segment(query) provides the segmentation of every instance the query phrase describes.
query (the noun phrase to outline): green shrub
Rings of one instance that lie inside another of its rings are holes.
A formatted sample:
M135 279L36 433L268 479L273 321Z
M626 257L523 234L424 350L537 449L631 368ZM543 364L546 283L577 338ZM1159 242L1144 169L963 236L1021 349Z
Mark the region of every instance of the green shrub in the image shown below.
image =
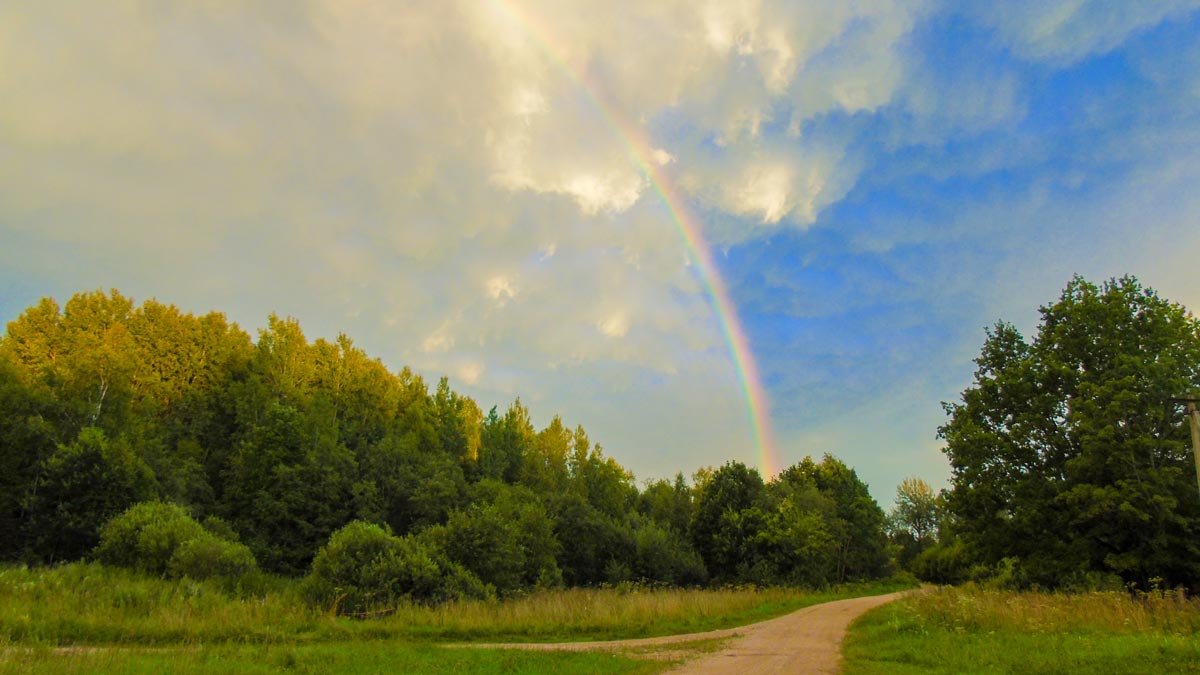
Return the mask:
M233 532L217 534L198 523L181 506L160 502L144 502L131 507L108 522L101 531L101 541L94 554L100 561L111 565L131 568L166 577L188 577L199 580L218 577L235 580L257 569L256 561L247 547L229 538Z
M168 565L169 576L202 579L220 577L232 579L239 578L257 569L255 558L249 548L242 544L225 540L210 534L182 542L175 551Z
M971 559L961 539L955 539L950 542L940 542L924 550L912 561L912 572L923 581L942 584L958 584L967 580L972 574L970 567Z
M332 535L327 545L319 551L302 586L302 592L310 603L345 615L361 615L388 610L405 601L435 602L464 597L487 597L492 591L465 568L449 561L437 550L413 537L396 537L378 525L355 520Z
M172 556L181 543L205 535L204 529L180 506L161 502L144 502L135 505L113 518L101 528L99 545L95 551L96 558L107 564L137 569L154 574L162 575L166 573Z
M231 542L239 542L239 537L229 524L223 519L217 516L208 515L201 523L204 528L219 538Z

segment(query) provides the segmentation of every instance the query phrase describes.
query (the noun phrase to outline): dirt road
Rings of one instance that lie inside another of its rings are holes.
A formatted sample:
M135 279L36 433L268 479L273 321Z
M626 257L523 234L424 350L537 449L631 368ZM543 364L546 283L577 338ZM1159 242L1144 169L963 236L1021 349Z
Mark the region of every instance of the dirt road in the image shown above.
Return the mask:
M506 643L469 645L476 647L540 650L595 651L617 652L652 648L661 654L660 648L707 640L728 639L717 651L686 662L670 672L704 675L730 674L743 675L772 674L837 673L840 654L840 644L853 620L868 610L896 599L911 591L835 601L805 608L775 619L731 629L662 637L627 640L576 643Z

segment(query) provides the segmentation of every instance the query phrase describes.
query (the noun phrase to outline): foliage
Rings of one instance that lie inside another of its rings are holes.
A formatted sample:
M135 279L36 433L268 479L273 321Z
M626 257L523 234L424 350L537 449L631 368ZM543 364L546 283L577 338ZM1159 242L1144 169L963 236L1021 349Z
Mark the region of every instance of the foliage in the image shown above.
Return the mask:
M739 462L729 462L715 471L700 493L690 527L691 539L713 577L723 581L737 580L740 566L750 557L743 554L750 548L762 513L760 508L765 497L764 483L759 473Z
M467 510L453 512L446 525L430 529L425 539L435 542L453 560L501 593L507 593L534 586L556 586L561 584L561 573L555 560L559 545L553 533L553 524L534 492L520 486L510 486L492 479L487 479L474 486L475 498Z
M133 506L107 523L100 532L100 542L95 551L96 558L107 564L135 569L158 576L187 577L199 580L218 577L232 582L257 570L257 564L249 549L235 540L219 536L192 519L185 509L177 505L158 502L144 502Z
M100 525L133 503L153 496L155 490L153 473L125 441L110 442L101 429L91 427L81 429L76 442L60 446L39 464L36 478L27 495L29 544L32 550L48 561L79 559L97 544Z
M1027 342L1013 326L1001 322L989 331L979 358L974 385L963 393L962 403L946 406L950 419L940 430L954 472L946 503L955 518L954 528L974 562L991 567L1009 558L1026 583L1047 586L1070 584L1093 573L1114 573L1143 587L1157 576L1172 584L1200 585L1200 505L1184 419L1167 399L1200 389L1200 323L1179 305L1169 303L1128 276L1096 286L1076 276L1056 303L1041 308L1042 321L1033 342Z
M390 611L403 601L428 602L463 597L486 597L489 590L468 571L438 555L421 541L411 537L396 537L378 525L355 521L335 532L313 561L311 573L304 579L303 594L312 603L336 613L351 615L363 615L375 611Z
M941 541L925 549L912 560L910 566L912 573L921 580L939 584L958 584L967 580L971 575L972 560L963 541L958 538L947 541Z
M824 583L841 583L846 581L881 577L889 573L884 514L854 470L830 455L825 455L819 463L809 457L782 472L776 483L778 495L791 491L794 496L797 490L814 489L826 505L811 507L824 513L824 530L830 538L832 569Z
M637 581L688 585L708 582L821 585L883 573L875 548L883 533L876 507L853 472L831 458L803 463L792 474L769 481L739 462L697 471L695 480L653 481L640 491L632 475L585 433L556 417L540 430L520 400L485 415L475 401L453 391L444 377L431 392L423 378L406 368L393 373L341 335L332 340L307 338L296 319L271 315L253 338L217 312L196 316L152 299L140 303L113 291L76 294L63 305L48 298L22 313L0 342L0 559L39 563L78 560L98 545L101 525L140 501L159 500L158 523L122 525L138 536L161 539L162 548L110 543L103 555L155 574L230 575L257 560L266 573L303 576L333 534L357 519L382 526L402 543L389 545L417 585L423 555L436 563L440 595L472 594L480 580L506 596L539 588ZM424 590L387 589L383 597L423 597Z
M909 477L904 479L897 488L894 508L888 515L887 526L888 534L893 544L898 550L898 562L904 569L909 569L914 559L924 551L937 542L938 534L942 520L943 503L940 498L925 481L916 477Z
M170 576L198 579L219 578L236 581L257 571L257 564L249 548L237 542L232 542L209 535L186 540L182 542L169 561L167 571Z
M653 521L644 521L637 524L632 533L634 555L631 562L630 574L633 578L647 582L659 582L672 585L688 586L701 584L707 581L708 575L703 560L687 543L679 533L665 528Z

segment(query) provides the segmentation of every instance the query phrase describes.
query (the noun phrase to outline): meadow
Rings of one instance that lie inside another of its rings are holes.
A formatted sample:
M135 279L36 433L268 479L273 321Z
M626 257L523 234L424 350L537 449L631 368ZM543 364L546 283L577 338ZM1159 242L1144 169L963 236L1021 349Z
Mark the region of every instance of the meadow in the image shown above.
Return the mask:
M44 568L0 567L0 669L13 672L213 672L270 672L284 668L297 672L375 672L382 670L467 673L564 671L590 673L655 672L669 664L651 654L543 653L482 650L444 650L439 643L466 642L605 640L705 631L752 623L832 599L887 592L913 585L907 580L841 586L821 591L786 588L667 589L622 585L607 588L539 590L500 600L451 602L438 605L401 605L386 615L368 619L346 618L304 603L292 580L268 576L253 592L232 592L213 583L157 578L92 562Z
M389 672L437 675L536 673L564 672L600 675L638 675L658 672L672 665L669 661L642 660L619 655L595 653L535 652L509 650L449 650L430 644L410 644L375 641L304 645L234 645L157 648L102 648L98 649L8 648L0 656L0 673L42 674L80 674L103 673L129 675L158 675L162 673L202 674L311 673L343 673L349 675Z
M845 672L851 675L926 673L1160 673L1200 672L1200 600L1175 591L1066 593L1024 592L985 589L971 584L962 587L938 589L880 607L857 620L843 645Z

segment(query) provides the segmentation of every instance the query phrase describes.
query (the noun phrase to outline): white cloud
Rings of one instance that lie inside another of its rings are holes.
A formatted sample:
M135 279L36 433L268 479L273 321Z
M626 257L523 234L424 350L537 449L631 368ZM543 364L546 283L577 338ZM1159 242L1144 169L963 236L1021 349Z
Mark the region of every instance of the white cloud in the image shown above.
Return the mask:
M814 222L855 185L861 169L854 127L828 121L860 121L895 104L923 122L903 131L911 141L947 121L964 130L997 127L1022 114L1016 83L980 78L995 94L948 102L904 49L930 3L743 0L581 1L519 0L505 3L312 0L235 6L212 2L147 9L140 3L10 3L0 6L0 230L0 268L11 276L70 289L116 286L140 297L155 295L194 310L222 309L250 327L272 310L299 317L311 336L347 332L370 352L430 374L451 373L480 397L545 396L545 414L560 410L588 425L593 408L607 420L595 435L615 434L627 445L652 436L665 447L671 428L638 406L672 404L671 423L684 428L693 409L720 431L685 429L699 456L718 458L745 435L732 370L718 326L679 235L639 166L648 161L704 212L709 237L720 245ZM986 18L1023 53L1059 58L1098 49L1177 10L1112 10L1113 21L1089 3L1047 30L1027 13Z
M485 369L484 365L477 361L463 361L455 368L454 375L463 383L469 385L473 385L477 384Z
M728 201L735 213L750 214L760 217L763 224L775 224L792 209L790 195L792 176L790 169L784 165L750 167L740 182L727 196Z
M629 330L630 324L628 315L624 312L618 311L603 318L597 325L600 331L610 338L617 338L624 337Z
M606 211L618 213L627 209L636 202L642 191L643 182L640 177L626 172L625 175L600 176L585 174L577 175L567 180L561 190L575 198L583 213L590 215Z
M495 301L497 306L503 306L518 294L519 290L515 285L513 280L506 276L501 275L492 277L488 279L485 285L485 290L488 297Z

